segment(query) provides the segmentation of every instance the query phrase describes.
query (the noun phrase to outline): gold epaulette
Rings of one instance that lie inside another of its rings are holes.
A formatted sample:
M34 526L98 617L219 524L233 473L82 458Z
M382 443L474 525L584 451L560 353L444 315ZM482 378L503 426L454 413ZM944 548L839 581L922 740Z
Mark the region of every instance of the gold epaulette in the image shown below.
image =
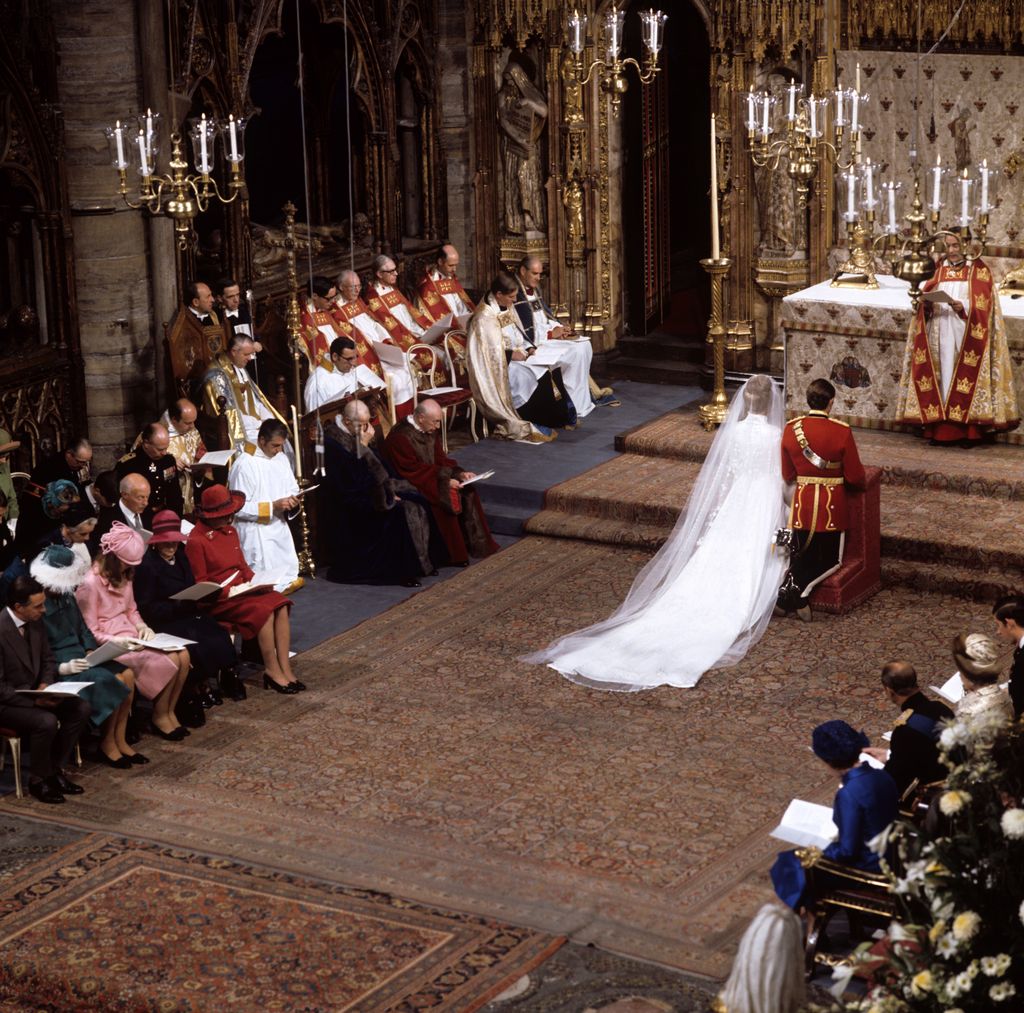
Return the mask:
M243 448L244 452L250 456L254 455L258 447L250 442L246 441Z
M904 725L914 713L913 708L908 708L901 713L899 717L895 722L893 727L895 728Z
M829 421L844 427L850 428L849 424L842 421L841 420L828 417Z
M119 464L127 462L135 458L136 454L130 451L117 460Z

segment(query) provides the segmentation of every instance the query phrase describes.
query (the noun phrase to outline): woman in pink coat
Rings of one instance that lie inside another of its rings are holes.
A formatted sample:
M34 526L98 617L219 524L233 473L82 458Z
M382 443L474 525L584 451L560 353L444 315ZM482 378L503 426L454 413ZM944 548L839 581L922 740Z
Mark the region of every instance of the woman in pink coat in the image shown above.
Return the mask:
M133 670L137 691L153 701L152 726L158 736L178 742L190 733L176 719L175 708L189 670L189 655L187 650L171 652L131 647L126 638L149 640L155 632L145 624L137 608L132 587L132 576L146 549L141 534L124 524L115 521L113 528L100 539L100 552L89 573L75 593L84 620L99 644L112 640L124 642L127 653L118 657L120 663Z

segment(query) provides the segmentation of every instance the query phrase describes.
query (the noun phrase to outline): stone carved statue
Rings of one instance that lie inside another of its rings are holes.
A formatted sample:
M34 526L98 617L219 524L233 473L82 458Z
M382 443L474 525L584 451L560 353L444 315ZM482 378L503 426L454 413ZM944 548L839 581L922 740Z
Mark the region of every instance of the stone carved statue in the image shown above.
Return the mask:
M806 211L799 208L794 182L782 168L773 169L770 164L755 170L755 178L760 236L757 256L786 257L805 249L807 232ZM768 90L782 102L787 81L781 74L770 74L767 83Z
M544 96L530 80L521 64L511 59L504 70L498 97L498 118L504 169L504 225L507 233L518 235L545 231L546 221L539 140L545 126L548 110Z
M584 201L582 188L579 182L573 178L567 185L562 199L566 210L567 234L567 251L570 256L579 258L583 255L585 243L585 232L583 208Z
M576 61L571 53L567 53L561 67L561 75L563 83L564 107L564 122L570 126L578 126L584 124L583 103L583 89L576 77Z
M948 127L953 138L956 168L957 172L971 168L971 157L970 134L977 125L969 122L969 111L965 108L961 108L954 119L949 123Z

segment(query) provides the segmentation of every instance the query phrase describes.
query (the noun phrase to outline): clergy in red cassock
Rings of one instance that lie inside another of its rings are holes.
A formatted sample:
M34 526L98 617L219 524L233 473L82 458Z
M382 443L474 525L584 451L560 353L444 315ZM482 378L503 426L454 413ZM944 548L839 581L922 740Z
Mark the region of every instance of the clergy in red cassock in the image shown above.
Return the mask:
M459 263L459 254L452 244L444 244L439 250L433 267L429 268L417 287L418 301L424 313L436 322L449 314L460 316L471 313L476 309L475 305L466 292L457 276L457 270Z
M450 565L468 566L469 556L486 557L499 549L490 532L476 490L459 486L461 482L474 476L443 452L439 434L442 410L435 400L425 399L418 404L413 414L392 428L385 441L385 453L399 475L413 484L429 503L448 551Z
M990 434L1017 428L1020 420L1005 329L991 269L980 258L967 262L962 251L962 240L959 235L944 235L946 254L932 279L921 287L925 294L912 321L906 347L896 420L923 427L923 434L935 444L961 443L966 446ZM930 302L928 294L933 292L946 302Z

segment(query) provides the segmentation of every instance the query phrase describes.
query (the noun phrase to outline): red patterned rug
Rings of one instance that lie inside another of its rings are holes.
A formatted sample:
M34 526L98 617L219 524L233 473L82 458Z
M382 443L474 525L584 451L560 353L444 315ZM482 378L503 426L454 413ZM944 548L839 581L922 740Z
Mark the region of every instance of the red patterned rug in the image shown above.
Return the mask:
M126 773L90 765L82 774L86 794L42 816L66 823L223 855L304 876L378 890L437 908L470 912L713 977L726 975L737 939L758 906L773 895L766 873L778 844L767 836L792 796L828 802L836 784L805 747L814 724L840 716L877 737L897 716L881 694L877 676L884 661L908 657L928 683L945 681L953 669L948 646L954 633L991 627L987 606L901 588L884 590L848 617L775 622L741 666L708 674L693 690L627 695L597 693L573 685L548 669L522 664L517 657L609 613L619 603L648 554L575 541L529 538L296 659L297 673L311 689L293 699L255 691L242 703L224 707L184 744L145 742L151 765ZM5 810L41 814L42 806L5 798Z
M426 1009L464 1013L477 1009L555 951L564 940L474 917L442 913L372 892L354 890L232 862L117 838L91 835L6 880L0 890L0 1008L68 1013L240 1011L402 1013Z

